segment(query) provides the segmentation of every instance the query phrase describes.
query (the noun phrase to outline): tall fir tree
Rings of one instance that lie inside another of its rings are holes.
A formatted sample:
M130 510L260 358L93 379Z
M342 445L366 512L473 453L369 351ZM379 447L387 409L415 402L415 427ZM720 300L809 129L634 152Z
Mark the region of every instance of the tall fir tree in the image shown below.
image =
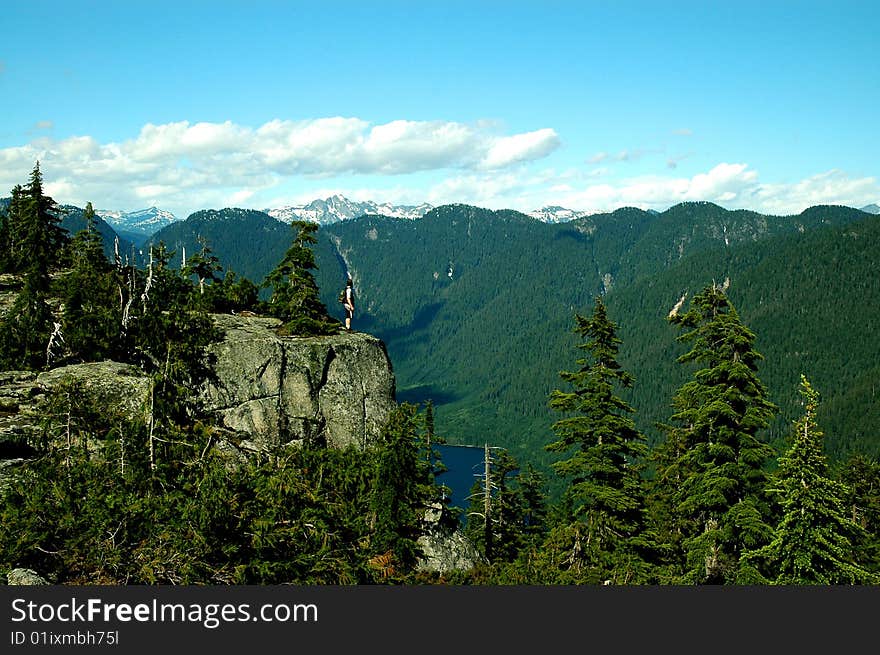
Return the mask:
M426 469L418 454L419 430L419 419L416 406L408 403L402 403L392 413L383 429L375 451L376 468L371 498L371 512L373 519L373 534L371 540L371 549L376 554L373 561L383 572L384 577L391 580L403 580L413 571L421 554L421 549L417 542L421 532L423 516L430 500L424 493L429 482Z
M269 310L284 321L282 332L289 334L311 335L336 334L341 326L338 321L329 316L325 304L320 300L318 287L312 272L317 267L311 246L318 242L315 236L318 224L304 221L293 221L290 226L294 233L293 241L281 262L267 276L262 286L271 288L272 292L268 304Z
M874 573L880 575L880 462L863 454L855 453L839 465L839 470L836 476L850 491L846 499L849 515L863 529L863 537L856 542L860 563Z
M565 504L571 509L568 524L562 528L571 538L569 542L572 554L568 559L584 582L612 581L618 583L630 583L644 577L646 570L643 554L646 545L642 535L645 523L645 500L641 472L642 460L647 451L646 440L636 427L632 418L633 408L617 394L633 385L634 377L620 367L617 359L620 340L616 334L616 326L609 318L602 298L597 296L591 318L576 314L574 332L585 340L576 347L589 355L577 360L578 370L560 372L560 376L572 390L554 390L550 397L550 407L565 415L552 425L558 439L546 446L547 451L569 455L553 464L555 471L567 481Z
M484 453L484 466L471 490L465 530L465 534L486 560L493 563L513 561L530 533L529 518L534 518L534 512L537 508L529 504L532 499L525 498L518 474L519 464L506 450L486 446Z
M121 356L121 316L117 296L117 282L114 268L105 255L102 238L98 230L96 216L90 201L84 209L85 227L74 236L68 247L68 258L70 265L60 282L63 306L62 333L68 356L77 361L91 361Z
M12 246L12 270L24 276L22 288L0 328L0 361L8 368L23 368L35 370L46 368L51 360L50 340L56 329L53 313L49 305L52 271L58 267L67 238L66 233L60 226L59 210L54 200L44 194L41 170L37 161L31 174L29 183L13 198L12 211L7 214Z
M223 270L218 258L214 254L207 241L207 239L200 235L198 239L200 246L199 251L188 258L184 266L184 275L189 276L191 275L196 277L200 296L204 296L206 282L212 284L218 281L217 273Z
M13 231L18 222L16 217L19 213L19 209L21 200L21 185L16 185L12 190L9 204L4 211L0 212L0 273L10 273L15 272L15 235Z
M49 290L49 271L58 267L62 251L69 239L67 233L60 225L61 211L55 201L44 193L42 173L38 161L31 173L29 183L22 191L21 240L18 269L30 274L36 272L45 291Z
M693 297L687 313L670 315L669 322L686 331L677 338L691 348L677 359L680 364L697 366L692 378L678 389L673 399L674 412L668 425L661 426L666 437L655 480L654 495L669 503L664 516L672 523L658 530L668 536L675 534L680 556L670 555L678 563L677 581L695 584L736 583L741 552L765 544L772 535L770 510L765 493L766 466L775 451L760 438L777 410L756 372L762 356L755 348L756 335L741 322L739 314L720 286L712 284Z
M128 356L152 377L150 439L150 464L156 468L163 460L173 466L180 464L174 453L180 450L172 444L182 445L186 448L203 439L196 422L206 419L193 392L213 374L213 356L207 348L221 336L202 303L197 301L198 295L189 279L185 278L178 268L169 265L176 253L168 250L163 241L150 248L148 265L138 303L134 307L127 336Z
M773 583L781 585L807 585L880 584L880 578L858 565L855 544L866 536L863 529L848 515L846 501L849 492L846 486L830 477L823 449L823 433L816 422L820 395L802 374L800 390L805 406L804 415L794 423L791 446L779 460L777 492L781 495L782 516L771 542L762 548L744 554L744 560L761 564Z

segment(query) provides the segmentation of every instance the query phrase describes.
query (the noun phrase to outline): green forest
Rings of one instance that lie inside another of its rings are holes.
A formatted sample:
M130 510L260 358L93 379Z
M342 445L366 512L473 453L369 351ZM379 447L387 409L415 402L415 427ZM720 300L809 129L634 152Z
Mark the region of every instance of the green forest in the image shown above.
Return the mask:
M38 163L26 183L14 188L0 216L0 275L16 297L0 321L0 369L41 371L67 363L110 359L134 364L150 376L153 408L148 424L127 421L85 401L72 382L47 398L39 438L0 444L5 451L26 455L0 497L0 572L27 566L57 584L814 585L880 584L880 470L875 402L877 309L868 299L877 290L875 240L880 221L848 208L815 208L789 220L688 202L660 214L631 209L550 226L513 211L493 212L462 205L441 206L417 221L368 216L323 228L297 220L288 226L245 210L204 211L157 233L138 256L113 242L87 204L78 227L64 229L65 209L45 194ZM281 319L283 335L339 334L336 295L347 273L354 279L358 307L354 329L372 332L385 342L399 382L398 403L377 443L363 450L302 447L278 452L233 468L211 447L216 427L193 393L212 368L207 346L218 339L210 314L248 311ZM472 568L439 574L420 568L418 539L430 514L447 533L460 529L457 509L468 516L463 531L480 556ZM450 507L434 445L443 442L493 445L466 509Z

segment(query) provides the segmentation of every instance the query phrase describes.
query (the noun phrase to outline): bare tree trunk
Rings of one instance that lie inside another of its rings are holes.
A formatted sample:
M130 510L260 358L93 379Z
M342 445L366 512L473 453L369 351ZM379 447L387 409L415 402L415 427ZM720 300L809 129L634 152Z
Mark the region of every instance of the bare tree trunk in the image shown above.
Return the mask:
M154 430L155 422L154 406L155 384L155 380L151 381L150 396L150 416L149 439L149 459L151 472L155 470Z
M120 446L120 477L124 478L125 472L125 438L122 421L120 420L119 424Z

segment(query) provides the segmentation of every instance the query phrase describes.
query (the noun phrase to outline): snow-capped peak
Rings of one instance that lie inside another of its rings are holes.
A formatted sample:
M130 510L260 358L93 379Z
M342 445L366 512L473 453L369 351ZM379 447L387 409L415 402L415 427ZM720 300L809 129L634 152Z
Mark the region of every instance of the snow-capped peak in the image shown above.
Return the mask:
M147 234L151 234L168 225L177 221L177 217L170 212L154 207L128 212L113 210L96 210L96 214L115 228Z
M325 225L351 219L367 214L375 214L398 218L414 219L422 217L434 207L426 203L417 206L397 205L390 203L378 204L372 201L359 202L350 200L339 194L323 199L317 199L303 205L289 205L264 211L275 218L284 222L290 222L294 220L304 220Z
M578 218L604 212L601 210L574 210L555 205L553 206L546 206L540 209L528 212L529 215L544 222L555 223L567 222Z

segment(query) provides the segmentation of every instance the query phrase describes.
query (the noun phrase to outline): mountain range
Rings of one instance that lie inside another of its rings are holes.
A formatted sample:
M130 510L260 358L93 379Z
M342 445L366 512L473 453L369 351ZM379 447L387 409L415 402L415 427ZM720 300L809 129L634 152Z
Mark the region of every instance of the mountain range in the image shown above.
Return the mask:
M288 223L294 220L304 220L324 225L354 218L366 214L378 214L398 218L412 219L420 218L433 208L430 204L424 203L414 206L385 203L380 204L370 201L359 202L350 200L338 194L322 200L318 199L302 205L291 205L273 209L264 209L267 214L284 222Z
M555 417L546 404L550 391L560 386L559 370L571 370L579 356L573 331L575 313L589 314L596 295L602 295L622 338L620 361L638 380L629 394L639 425L653 443L661 437L657 425L668 420L670 398L689 372L675 361L683 351L665 317L680 299L689 299L704 286L728 280L729 293L745 323L758 334L758 348L765 357L759 371L781 411L766 438L782 444L797 412L799 374L807 374L823 396L820 418L827 432L826 449L836 459L858 451L880 456L880 404L873 402L880 365L874 344L880 329L880 305L868 300L880 293L876 244L880 237L880 216L842 206L815 206L795 216L773 216L742 210L730 211L709 202L688 202L657 213L628 207L553 224L513 210L494 211L462 204L435 207L418 220L369 214L325 225L317 232L315 278L328 311L341 317L335 294L351 273L358 298L354 329L375 334L385 342L395 370L398 400L418 403L433 400L437 430L449 443L505 446L521 461L547 467L551 459L543 450ZM279 262L294 235L288 225L262 212L229 209L197 213L152 235L174 249L197 249L199 236L206 239L225 267L258 283Z
M178 221L177 217L173 213L154 207L129 212L109 210L96 210L95 214L112 226L118 232L141 237L149 236L164 227Z
M316 199L304 204L261 209L265 213L287 224L295 220L304 220L324 225L328 225L366 215L381 215L395 218L414 219L420 218L434 208L431 204L425 203L417 205L398 205L391 203L378 203L371 201L354 201L337 194L324 199ZM96 214L120 232L143 239L162 228L182 220L170 212L154 207L129 212L114 210L96 210ZM586 211L574 210L558 206L547 206L527 213L531 216L545 222L554 223L565 222L600 212L596 210Z

